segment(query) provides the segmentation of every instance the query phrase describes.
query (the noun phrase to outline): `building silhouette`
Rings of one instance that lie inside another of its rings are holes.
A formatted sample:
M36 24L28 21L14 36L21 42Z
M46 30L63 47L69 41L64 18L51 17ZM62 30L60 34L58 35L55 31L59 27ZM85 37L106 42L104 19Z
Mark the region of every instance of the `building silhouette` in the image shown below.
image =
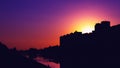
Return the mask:
M95 26L95 30L91 33L87 33L83 34L80 32L75 31L74 33L69 33L71 34L64 35L60 37L60 46L62 55L61 56L61 68L86 68L90 67L95 68L106 68L105 66L106 64L107 68L113 66L111 65L115 66L119 66L120 62L120 25L110 26L110 21L102 21L101 23L97 23Z

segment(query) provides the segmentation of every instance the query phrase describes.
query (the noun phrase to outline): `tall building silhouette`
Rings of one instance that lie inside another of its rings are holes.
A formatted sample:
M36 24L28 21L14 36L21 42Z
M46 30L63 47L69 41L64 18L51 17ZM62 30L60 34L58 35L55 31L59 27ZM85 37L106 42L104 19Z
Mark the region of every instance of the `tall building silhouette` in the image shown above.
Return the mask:
M109 29L110 27L110 21L102 21L101 23L97 23L95 26L95 31L105 31Z
M120 61L120 54L119 56L120 52L120 25L110 26L110 21L102 21L101 23L97 23L95 26L95 30L91 33L87 33L83 34L81 32L77 32L77 31L73 33L68 34L60 37L60 46L62 55L61 68L77 68L75 67L82 68L88 68L86 67L98 68L98 66L102 66L100 67L104 68L104 65L110 64L114 65L112 64L118 64L119 67ZM106 67L110 67L110 65L109 65Z

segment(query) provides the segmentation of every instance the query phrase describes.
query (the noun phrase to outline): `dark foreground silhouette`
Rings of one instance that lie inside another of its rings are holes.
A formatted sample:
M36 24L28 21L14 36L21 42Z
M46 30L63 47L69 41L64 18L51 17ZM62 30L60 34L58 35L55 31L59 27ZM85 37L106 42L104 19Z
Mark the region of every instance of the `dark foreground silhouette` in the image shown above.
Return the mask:
M60 56L61 55L60 50L60 48L57 44L56 46L52 46L42 49L31 48L27 50L22 50L18 51L21 55L26 56L27 55L30 59L34 59L38 57L44 57L46 59L50 59L48 60L56 63L59 63L61 59ZM14 51L17 51L15 48L10 50Z
M61 58L61 68L113 68L120 67L120 25L110 26L110 22L108 21L102 21L101 23L97 23L95 26L95 31L94 31L91 33L82 34L81 32L76 32L62 36L60 37L60 41L61 55L62 53Z
M28 50L26 54L27 54L28 52L29 56L33 56L35 57L37 53L37 55L41 55L48 58L51 58L60 62L60 67L63 68L120 68L120 25L110 26L110 22L108 21L102 21L101 23L97 23L95 26L95 31L94 31L91 33L82 34L81 32L77 32L77 31L73 33L68 34L60 37L60 46L53 47L49 47L45 49L41 50Z
M4 44L0 43L0 68L50 68L48 67L43 65L39 63L38 63L35 61L31 59L26 58L22 56L17 52L10 51Z
M77 32L77 31L73 33L68 34L60 37L60 46L58 46L46 48L42 50L33 49L33 48L29 50L25 51L21 51L20 53L22 53L25 57L25 55L29 55L29 60L19 55L17 54L19 53L11 53L6 47L1 44L3 46L0 46L0 60L1 65L5 68L9 66L11 66L11 68L20 68L24 67L33 68L45 68L43 67L45 66L41 65L32 60L34 58L38 56L41 56L52 59L57 60L57 62L60 62L61 68L120 68L120 25L110 26L110 22L108 21L102 21L101 23L97 23L95 26L95 31L94 31L91 33L82 34L81 32ZM40 66L44 66L42 67ZM35 66L37 67L34 67Z

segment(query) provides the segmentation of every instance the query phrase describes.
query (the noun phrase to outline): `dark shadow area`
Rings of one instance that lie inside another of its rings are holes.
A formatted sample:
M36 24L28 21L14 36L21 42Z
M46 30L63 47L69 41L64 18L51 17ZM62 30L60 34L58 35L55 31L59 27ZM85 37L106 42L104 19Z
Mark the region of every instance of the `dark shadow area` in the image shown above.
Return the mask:
M48 67L36 62L35 60L27 58L21 55L20 54L18 51L17 52L15 48L11 50L10 50L2 43L0 43L0 68L50 68Z

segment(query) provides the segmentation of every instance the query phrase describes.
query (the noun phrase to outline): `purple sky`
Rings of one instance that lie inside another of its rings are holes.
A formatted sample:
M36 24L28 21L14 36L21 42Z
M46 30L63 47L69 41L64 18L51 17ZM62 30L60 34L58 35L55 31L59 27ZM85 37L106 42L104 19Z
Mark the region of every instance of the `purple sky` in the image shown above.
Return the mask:
M60 36L67 33L73 32L78 29L72 28L75 27L80 27L76 25L78 24L81 25L84 23L90 23L92 22L84 22L84 20L91 19L95 21L92 23L95 23L99 22L103 20L110 20L112 25L115 25L120 23L120 0L0 0L0 40L8 45L8 47L13 48L11 47L16 47L19 49L26 49L31 47L40 48L48 47L50 45L55 45L59 44L59 36ZM76 22L74 21L79 21L78 20L83 22Z

